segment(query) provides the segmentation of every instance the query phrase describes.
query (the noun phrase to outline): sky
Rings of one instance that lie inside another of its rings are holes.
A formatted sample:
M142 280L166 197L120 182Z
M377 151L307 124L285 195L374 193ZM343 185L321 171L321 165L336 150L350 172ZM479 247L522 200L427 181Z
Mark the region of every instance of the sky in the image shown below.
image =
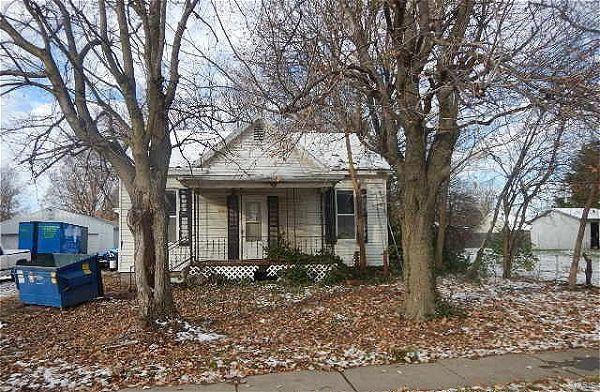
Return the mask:
M19 159L21 158L18 154L19 147L2 136L0 139L0 166L14 168L18 175L18 181L23 189L21 196L21 208L25 211L33 211L39 209L43 206L43 199L50 185L50 181L47 175L43 175L37 179L32 177L31 172L27 164L18 164ZM28 113L40 111L52 102L46 94L42 94L38 89L22 89L5 96L0 97L0 127L4 130L9 127L21 118L25 117Z
M14 123L16 119L23 118L31 113L47 111L47 107L53 102L49 96L41 93L39 89L21 89L8 95L0 97L0 128L5 129ZM44 197L51 184L47 174L33 180L28 164L23 164L16 167L24 189L22 203L23 207L28 210L34 210L43 206ZM227 59L227 51L220 51L221 46L217 46L216 42L225 40L219 28L210 33L202 24L198 23L189 28L187 37L201 50L212 53L216 50L220 60ZM239 48L248 38L243 36L243 20L236 14L231 2L221 0L219 6L222 20L231 34L231 38ZM9 144L6 140L2 138L0 152L0 165L5 166L15 166L19 159L18 155L18 146ZM488 170L483 170L476 168L465 173L469 181L474 182L494 184L495 180L493 173ZM209 9L204 7L202 16L213 25L217 24L214 17L211 18ZM201 71L198 65L192 63L190 67L192 73ZM139 77L138 84L143 83L143 77L137 69ZM173 155L181 155L176 150ZM186 61L185 56L182 56L182 62ZM182 64L181 69L185 68L186 64ZM215 41L213 34L217 36ZM195 155L192 159L198 158Z

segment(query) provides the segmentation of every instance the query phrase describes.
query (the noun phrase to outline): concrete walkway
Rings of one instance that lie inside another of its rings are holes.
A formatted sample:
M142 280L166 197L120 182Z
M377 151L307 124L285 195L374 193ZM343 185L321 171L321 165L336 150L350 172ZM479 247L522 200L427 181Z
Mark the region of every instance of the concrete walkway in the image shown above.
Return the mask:
M305 371L271 374L248 377L243 384L235 385L225 383L208 385L195 385L172 387L156 387L148 390L159 392L184 391L213 392L245 392L326 392L367 392L412 389L426 390L502 384L562 377L576 379L587 376L600 376L600 361L598 349L574 349L563 351L552 351L524 354L511 354L472 359L457 358L438 361L434 363L369 366L350 369L343 372L327 372Z

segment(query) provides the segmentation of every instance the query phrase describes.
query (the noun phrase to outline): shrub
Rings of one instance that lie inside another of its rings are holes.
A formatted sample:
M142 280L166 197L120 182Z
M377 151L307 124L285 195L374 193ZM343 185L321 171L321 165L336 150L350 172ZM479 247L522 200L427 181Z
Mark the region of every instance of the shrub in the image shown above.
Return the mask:
M531 239L524 233L520 233L516 239L517 244L512 266L512 272L519 269L530 271L534 269L539 260L533 253ZM494 264L501 265L504 255L504 249L503 244L505 233L502 232L492 238L489 251L485 255L485 263L489 268Z
M297 264L334 264L343 263L340 257L326 250L320 251L314 254L308 254L303 252L299 249L291 246L283 240L280 240L278 244L269 245L265 250L266 256L269 259L273 261L283 262Z
M279 274L280 279L284 284L292 286L300 286L312 284L312 280L309 275L306 266L302 264L297 264L283 270Z
M340 262L334 264L331 269L320 283L327 285L334 285L342 283L348 280L353 279L353 270L344 263L340 261Z
M444 254L444 262L441 269L435 271L440 274L461 274L467 272L470 266L471 262L469 258L465 254L463 251L454 251L445 249Z

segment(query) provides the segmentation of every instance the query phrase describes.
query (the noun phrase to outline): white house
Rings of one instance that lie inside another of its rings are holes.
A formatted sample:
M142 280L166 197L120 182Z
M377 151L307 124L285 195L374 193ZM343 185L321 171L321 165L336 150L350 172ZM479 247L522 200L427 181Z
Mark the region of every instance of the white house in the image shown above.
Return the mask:
M581 208L554 208L539 216L531 223L531 239L534 246L539 249L550 249L565 250L573 248L579 228L579 224L583 209ZM591 209L589 214L582 245L584 249L599 249L599 233L600 209Z
M314 253L324 250L333 251L351 265L358 246L355 237L354 193L347 169L348 162L343 134L308 133L283 135L263 126L261 121L250 126L233 132L220 144L202 155L191 167L171 165L167 183L170 214L169 231L171 268L176 269L189 262L215 261L230 262L264 259L266 246L283 241L307 253ZM363 197L366 202L367 265L381 265L388 244L386 190L390 168L380 156L364 149L355 136L351 139L354 159L363 188ZM120 247L119 270L126 273L132 271L134 243L126 222L130 201L125 189L120 187Z
M8 249L14 249L18 248L19 222L36 221L63 222L83 226L88 228L88 253L91 254L118 247L118 226L117 222L113 222L98 218L54 208L46 208L32 213L20 214L8 220L0 222L0 239L2 246Z

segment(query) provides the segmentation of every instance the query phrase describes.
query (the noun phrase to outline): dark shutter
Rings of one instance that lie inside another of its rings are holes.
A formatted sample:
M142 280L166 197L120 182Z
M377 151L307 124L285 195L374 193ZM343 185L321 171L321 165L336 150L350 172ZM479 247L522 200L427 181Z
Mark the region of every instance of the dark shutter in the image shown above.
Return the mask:
M228 259L233 260L239 259L239 199L237 195L229 195L227 198L228 222Z
M361 197L363 212L363 216L364 228L363 226L364 234L364 238L365 242L368 242L368 217L367 210L368 212L367 203L367 194L366 189L361 189Z
M192 215L191 202L191 189L180 189L179 192L179 233L180 245L189 245L191 237L191 219Z
M333 188L330 188L321 195L323 195L324 227L324 233L325 241L331 244L335 243L336 239L335 218L335 192Z
M279 238L279 201L278 196L268 196L267 199L268 221L268 242L269 246L272 246L278 244Z

